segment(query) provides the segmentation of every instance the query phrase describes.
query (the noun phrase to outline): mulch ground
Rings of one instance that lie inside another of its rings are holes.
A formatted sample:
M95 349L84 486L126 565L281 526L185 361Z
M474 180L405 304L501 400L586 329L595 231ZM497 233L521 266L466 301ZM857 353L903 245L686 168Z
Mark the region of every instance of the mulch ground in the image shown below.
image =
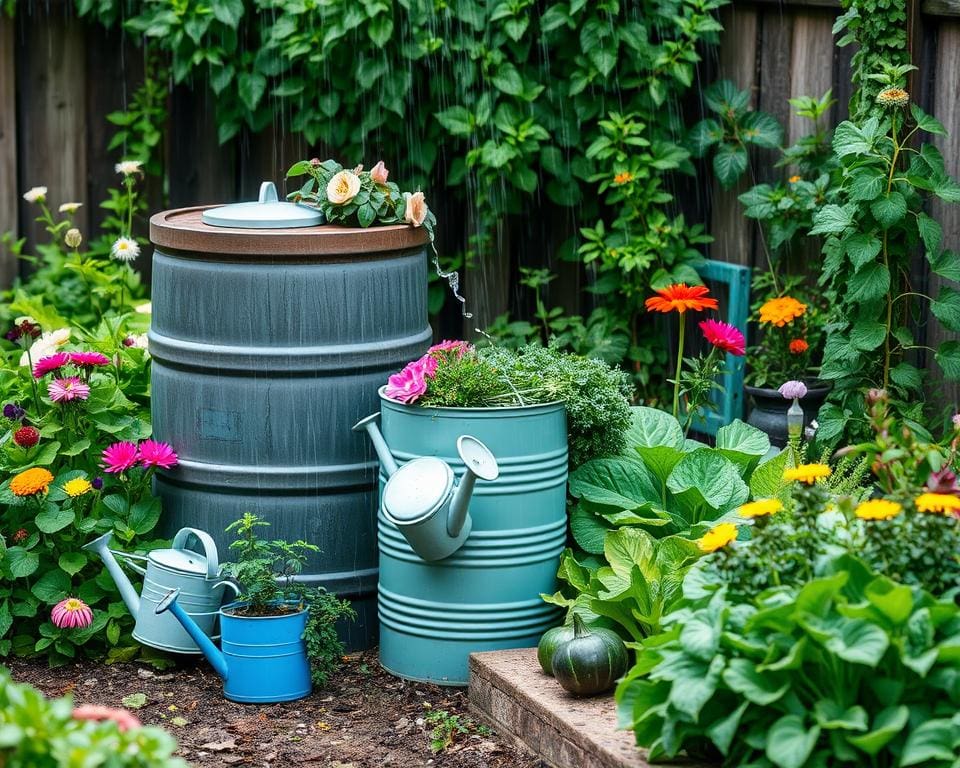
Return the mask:
M38 661L5 660L15 680L31 684L52 698L70 692L76 704L99 704L121 708L123 698L142 693L147 701L134 711L143 723L164 727L179 740L179 755L196 766L266 766L273 768L303 765L330 768L365 768L427 766L458 768L538 768L539 760L517 750L470 719L465 691L400 680L381 670L375 652L349 657L334 683L297 702L266 705L237 704L223 699L221 681L204 662L187 662L176 669L161 672L136 664L105 665L85 662L53 669ZM452 743L436 754L430 749L434 726L426 718L433 709L458 716L468 733L456 733Z

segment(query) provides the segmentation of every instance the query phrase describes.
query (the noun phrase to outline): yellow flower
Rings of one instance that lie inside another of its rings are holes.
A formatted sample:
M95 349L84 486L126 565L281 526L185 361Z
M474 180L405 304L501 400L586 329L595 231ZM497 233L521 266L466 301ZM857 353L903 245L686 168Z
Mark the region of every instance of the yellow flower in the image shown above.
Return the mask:
M916 498L915 503L917 509L921 512L946 514L960 512L960 498L951 494L925 493Z
M782 503L777 499L763 499L742 505L738 510L738 514L742 517L747 518L756 518L771 515L783 509Z
M784 481L799 481L808 484L812 484L817 480L831 476L832 471L829 466L822 464L805 464L797 467L785 470L783 476Z
M873 499L862 503L855 509L855 515L859 518L865 520L886 520L894 517L900 514L902 510L902 505L893 501L882 499Z
M17 496L30 496L39 493L45 493L53 479L52 474L45 468L36 467L23 471L11 479L9 487L12 493Z
M63 491L71 497L78 497L83 495L92 490L92 486L89 480L84 477L77 477L65 483L62 487Z
M615 174L614 179L614 183L618 185L622 185L630 182L634 180L634 177L632 173L626 171Z
M767 323L782 327L803 315L807 306L794 298L787 296L769 300L761 306L759 320L762 325Z
M705 533L697 542L701 551L709 553L714 552L724 547L735 540L738 534L738 529L736 525L729 523L720 523Z
M790 184L796 183L802 180L802 176L798 175L792 175L788 180Z

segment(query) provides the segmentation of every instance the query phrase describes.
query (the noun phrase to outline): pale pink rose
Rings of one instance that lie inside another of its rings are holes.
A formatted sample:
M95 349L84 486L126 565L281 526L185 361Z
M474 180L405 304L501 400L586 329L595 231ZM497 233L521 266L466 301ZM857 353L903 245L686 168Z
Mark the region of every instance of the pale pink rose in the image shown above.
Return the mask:
M438 363L429 353L410 363L400 372L389 377L385 391L385 395L389 398L405 404L413 403L427 391L428 385L427 380L435 375Z
M383 161L378 161L376 165L371 169L370 174L372 180L377 184L386 185L389 173L384 164Z
M426 219L428 210L424 194L419 191L414 193L405 195L406 199L406 204L404 217L404 221L416 227L420 227Z
M327 185L326 192L329 202L338 205L347 204L359 193L361 184L360 178L353 172L344 170L339 172L332 177Z

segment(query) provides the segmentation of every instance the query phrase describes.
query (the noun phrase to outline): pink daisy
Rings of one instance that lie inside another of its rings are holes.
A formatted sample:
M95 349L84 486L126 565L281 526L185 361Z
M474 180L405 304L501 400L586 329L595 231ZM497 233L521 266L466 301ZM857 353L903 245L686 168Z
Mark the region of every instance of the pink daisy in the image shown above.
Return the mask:
M139 458L142 465L146 467L161 467L165 469L173 468L178 462L178 456L169 444L148 439L141 442L139 446Z
M34 364L33 371L33 376L38 379L51 372L58 370L62 367L70 362L70 355L64 351L53 355L43 357Z
M89 396L91 388L78 377L68 377L54 380L48 383L48 392L50 399L54 402L67 402L75 400L86 400Z
M86 368L109 365L110 361L108 357L99 352L91 351L84 351L80 352L74 352L69 354L70 361L75 365L81 367Z
M741 331L734 326L721 321L709 319L700 322L699 325L707 341L720 350L738 356L743 356L745 352L745 339Z
M131 442L125 441L121 441L108 446L102 453L103 462L102 466L106 472L116 474L124 472L135 466L139 458L139 453L137 445Z
M52 623L59 628L64 629L84 628L90 626L93 620L93 612L81 599L71 597L61 601L52 609L51 616Z

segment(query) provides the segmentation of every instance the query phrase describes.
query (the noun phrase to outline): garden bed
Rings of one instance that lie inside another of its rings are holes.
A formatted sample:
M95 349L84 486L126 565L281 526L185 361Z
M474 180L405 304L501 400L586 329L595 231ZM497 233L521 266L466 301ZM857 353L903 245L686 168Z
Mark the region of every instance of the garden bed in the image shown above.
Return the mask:
M50 669L45 663L9 660L13 679L33 685L50 697L71 693L76 704L98 704L115 707L124 706L124 698L145 694L147 702L133 712L146 724L159 725L175 735L180 745L179 754L195 766L273 766L310 765L341 768L436 765L454 768L535 768L539 761L508 745L495 734L480 732L472 724L466 734L456 733L452 744L436 754L430 749L434 724L427 721L430 711L441 711L468 723L466 694L460 691L400 680L384 673L373 654L350 656L336 680L327 688L301 701L272 705L242 705L223 699L221 682L204 661L186 662L177 669L161 672L136 664L102 665L91 661Z

